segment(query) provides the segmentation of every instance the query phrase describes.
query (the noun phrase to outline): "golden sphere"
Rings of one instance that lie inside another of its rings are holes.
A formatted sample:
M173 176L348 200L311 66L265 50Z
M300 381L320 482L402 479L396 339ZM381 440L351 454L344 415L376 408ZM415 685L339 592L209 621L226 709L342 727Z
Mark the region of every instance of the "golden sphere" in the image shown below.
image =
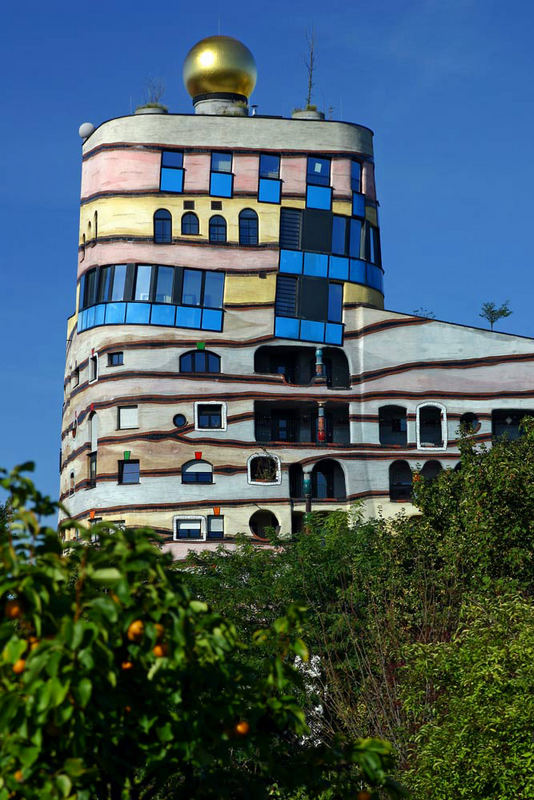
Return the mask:
M185 59L183 70L184 83L188 92L193 98L199 95L218 93L229 93L242 95L248 98L256 85L257 71L255 61L251 51L239 41L231 37L219 35L205 38L192 47Z

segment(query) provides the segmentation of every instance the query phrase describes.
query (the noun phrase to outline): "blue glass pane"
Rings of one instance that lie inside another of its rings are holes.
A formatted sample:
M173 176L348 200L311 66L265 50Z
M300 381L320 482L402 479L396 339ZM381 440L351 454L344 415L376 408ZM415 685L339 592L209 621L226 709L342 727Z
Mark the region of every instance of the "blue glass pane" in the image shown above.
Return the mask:
M230 173L232 170L232 153L217 152L213 152L211 158L211 170L217 172L225 172Z
M180 193L183 191L183 170L179 169L171 169L163 167L161 168L160 190L169 192Z
M337 256L331 256L329 264L329 277L331 278L343 280L348 280L349 272L349 262L348 258L344 258Z
M345 255L347 246L347 226L348 218L344 216L334 215L332 222L332 236L331 253L339 255Z
M181 168L183 165L183 153L178 151L163 151L162 156L162 167L168 167Z
M126 303L109 303L106 307L105 324L117 324L124 323L126 307Z
M148 324L150 319L150 313L151 307L149 303L128 303L127 306L126 319L126 323L139 324Z
M291 339L299 339L299 320L294 318L276 317L275 320L275 336Z
M313 156L309 156L307 162L307 183L324 186L329 186L330 182L330 158L322 158Z
M126 267L125 263L120 265L115 265L114 270L113 286L111 298L112 301L122 301L124 297L124 291L126 275Z
M329 210L331 206L331 193L332 191L330 187L318 186L311 185L307 187L306 200L306 206L309 208L322 209Z
M261 178L279 178L280 160L280 156L268 154L260 155L259 174Z
M202 329L209 330L218 331L222 331L222 311L210 309L203 309L202 316Z
M159 266L157 273L157 280L155 300L161 303L172 303L172 295L174 275L174 268L172 267Z
M177 307L176 326L190 328L201 328L201 308L190 308L179 306Z
M360 257L362 221L356 219L350 219L350 240L349 255L353 258L358 258Z
M258 199L261 202L276 203L280 203L281 189L281 185L280 180L264 178L260 178L259 184Z
M152 307L150 323L156 325L174 325L175 317L175 307L170 305L153 305Z
M219 272L213 272L207 271L205 274L205 280L203 304L204 305L214 308L222 308L223 302L224 274Z
M326 323L325 342L333 344L341 345L343 340L343 326L340 324Z
M367 264L367 281L370 286L381 291L383 287L383 278L382 271L377 267L371 264Z
M360 162L353 160L351 163L351 187L354 192L360 192L361 167Z
M232 197L232 193L233 175L228 173L222 173L212 172L210 178L210 195L218 197Z
M85 311L81 311L78 316L77 327L78 331L82 331L85 330L86 326L86 313Z
M331 283L329 286L328 307L328 320L331 322L340 322L342 318L342 304L343 288L341 284L335 284Z
M292 273L293 274L298 274L302 273L303 263L303 253L299 251L280 250L280 259L279 268L280 272Z
M90 328L94 326L95 307L94 306L89 308L86 311L86 328Z
M361 260L357 259L350 259L350 281L364 284L366 283L365 272L365 262Z
M352 207L352 215L363 218L365 215L365 195L353 192Z
M137 272L134 299L138 301L150 301L150 292L152 268L151 266L137 266Z
M101 304L94 307L94 324L95 326L104 324L105 314L105 308L106 308L105 304Z
M309 341L322 342L324 341L324 329L325 325L323 322L319 322L307 320L301 320L301 334L300 336L301 340Z
M201 304L202 271L185 269L183 275L182 301L184 304L198 306Z
M324 254L312 253L304 253L304 274L319 277L327 277L328 271L328 256Z

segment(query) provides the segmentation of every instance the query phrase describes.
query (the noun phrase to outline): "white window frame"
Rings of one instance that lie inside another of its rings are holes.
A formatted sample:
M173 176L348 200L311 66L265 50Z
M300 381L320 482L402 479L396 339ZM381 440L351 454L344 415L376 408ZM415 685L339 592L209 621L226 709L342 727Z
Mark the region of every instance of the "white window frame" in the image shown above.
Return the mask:
M268 486L281 484L281 465L280 458L276 455L269 453L260 453L256 452L249 457L247 461L247 481L249 485L259 485ZM267 481L253 480L251 474L251 466L253 459L258 458L258 457L265 458L272 458L276 463L276 477L274 481Z
M448 427L446 407L442 403L434 401L430 401L419 404L416 408L416 441L417 449L422 451L433 452L446 451L448 444ZM420 410L425 407L429 407L430 406L440 409L441 413L441 432L443 444L442 446L423 446L421 443L420 428Z
M139 405L133 405L121 406L117 406L117 430L134 430L139 428ZM126 425L128 426L121 425L121 409L131 410L135 408L137 412L137 425Z
M98 354L89 354L88 365L88 383L93 383L97 381L99 376L99 359ZM92 359L95 359L95 377L91 378Z
M195 401L194 406L194 414L195 430L206 432L214 432L223 430L227 431L227 404L223 401ZM200 405L204 406L209 405L221 407L221 428L200 428L198 421L198 410Z
M183 543L199 541L206 541L206 532L207 528L206 517L202 515L178 515L173 517L173 541ZM181 521L189 521L200 521L200 528L201 536L197 539L178 538L177 522Z

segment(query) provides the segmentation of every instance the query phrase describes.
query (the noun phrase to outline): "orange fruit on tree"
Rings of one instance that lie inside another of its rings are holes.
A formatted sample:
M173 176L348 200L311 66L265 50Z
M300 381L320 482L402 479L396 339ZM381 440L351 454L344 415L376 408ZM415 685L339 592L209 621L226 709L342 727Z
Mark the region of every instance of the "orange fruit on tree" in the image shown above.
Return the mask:
M144 623L140 620L135 620L128 626L127 636L130 641L137 641L143 636L144 630Z
M371 793L365 790L361 791L357 794L357 800L371 800L372 795L371 794Z
M17 782L22 782L23 778L23 775L22 770L18 769L14 774L14 777Z
M30 636L28 640L30 646L30 650L34 650L39 644L39 640L34 636Z
M249 723L245 720L241 720L236 724L234 729L237 734L243 736L247 735L250 731L250 727Z
M26 662L24 659L18 659L14 664L12 669L13 669L14 674L19 675L24 671Z
M156 623L155 626L156 631L158 639L162 638L164 633L164 627L161 623Z
M129 670L133 668L133 663L129 661L123 661L121 665L122 670Z
M161 657L166 656L168 652L168 648L166 644L157 644L153 649L153 654L157 657Z
M12 620L20 618L22 615L22 605L18 599L14 598L7 601L4 608L6 617Z

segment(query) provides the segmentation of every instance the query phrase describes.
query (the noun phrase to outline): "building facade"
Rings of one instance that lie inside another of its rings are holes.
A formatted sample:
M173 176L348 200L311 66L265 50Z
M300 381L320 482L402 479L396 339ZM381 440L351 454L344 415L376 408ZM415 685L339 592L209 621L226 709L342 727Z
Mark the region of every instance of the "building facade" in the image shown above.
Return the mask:
M236 40L215 36L194 46L185 63L184 76L195 106L195 114L169 114L155 107L80 129L84 133L76 309L68 324L61 464L61 498L72 517L89 522L100 519L155 527L178 558L189 549L212 547L242 531L260 539L270 526L286 534L300 530L305 511L345 508L361 499L367 514L398 512L400 502L410 507L412 469L419 468L427 478L458 463L458 430L462 421L481 442L505 431L516 436L520 419L534 408L534 349L532 340L385 310L371 130L356 124L324 120L316 111L297 112L292 118L251 116L247 104L256 79L252 54Z

